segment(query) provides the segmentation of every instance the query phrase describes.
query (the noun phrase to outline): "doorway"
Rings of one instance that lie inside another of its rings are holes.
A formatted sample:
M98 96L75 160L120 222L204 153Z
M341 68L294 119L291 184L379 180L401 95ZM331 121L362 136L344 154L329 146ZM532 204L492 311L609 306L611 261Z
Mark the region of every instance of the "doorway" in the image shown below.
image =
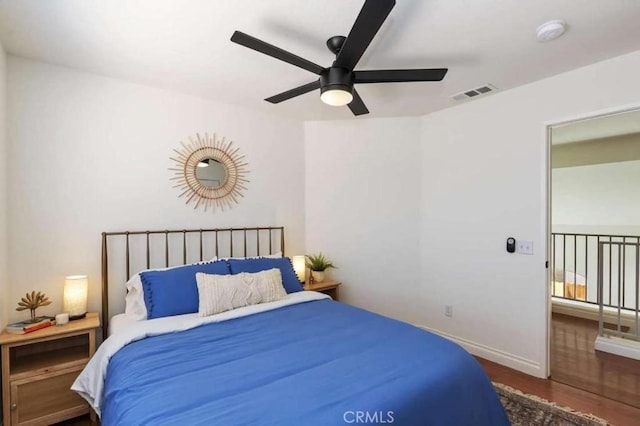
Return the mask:
M632 405L640 408L640 361L595 350L596 337L611 333L633 340L638 337L640 282L638 267L640 260L640 181L640 110L634 109L550 125L548 129L549 156L549 228L548 242L550 311L549 350L550 375L551 379Z

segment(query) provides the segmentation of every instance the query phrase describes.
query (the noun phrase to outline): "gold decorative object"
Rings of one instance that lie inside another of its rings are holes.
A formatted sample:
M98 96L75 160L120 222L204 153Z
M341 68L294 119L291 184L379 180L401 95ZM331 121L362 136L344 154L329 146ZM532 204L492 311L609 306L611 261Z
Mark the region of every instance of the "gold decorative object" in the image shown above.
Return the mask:
M203 205L205 211L210 208L213 210L217 207L223 210L227 207L231 208L243 196L242 191L247 189L245 185L248 181L245 177L248 171L246 162L242 162L244 155L239 155L239 148L233 148L233 143L223 138L217 138L215 134L211 137L205 133L204 137L196 133L196 139L190 137L187 143L181 141L181 148L176 150L177 157L170 157L176 163L176 167L169 169L176 175L170 179L178 182L173 186L182 190L180 197L186 196L186 204L194 202L194 210Z
M44 293L32 291L31 293L26 293L25 297L21 298L21 301L17 304L19 305L16 311L21 311L29 309L31 314L31 321L36 323L36 317L35 313L36 309L42 306L46 306L52 303Z

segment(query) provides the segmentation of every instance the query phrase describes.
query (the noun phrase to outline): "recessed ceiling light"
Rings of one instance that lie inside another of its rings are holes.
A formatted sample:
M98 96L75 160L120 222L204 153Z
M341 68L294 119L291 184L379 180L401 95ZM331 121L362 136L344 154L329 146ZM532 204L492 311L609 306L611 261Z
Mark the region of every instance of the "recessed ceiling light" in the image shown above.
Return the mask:
M537 39L540 42L546 42L554 40L561 36L566 30L566 23L562 20L551 20L539 26L536 31Z

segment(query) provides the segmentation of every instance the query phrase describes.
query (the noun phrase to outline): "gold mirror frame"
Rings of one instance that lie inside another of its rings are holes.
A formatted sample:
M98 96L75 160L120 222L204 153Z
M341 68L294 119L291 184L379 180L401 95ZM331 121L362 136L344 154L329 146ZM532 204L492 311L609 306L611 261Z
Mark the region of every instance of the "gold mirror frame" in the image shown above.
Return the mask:
M213 210L217 207L223 210L239 203L239 198L244 196L241 191L247 190L245 184L249 182L244 176L249 173L246 162L242 162L244 155L239 155L239 148L233 148L233 141L226 141L225 138L217 139L215 134L211 137L205 133L204 138L197 133L195 139L189 136L189 142L180 142L182 148L174 150L178 157L170 157L178 166L169 169L175 173L171 180L178 182L173 187L183 190L179 197L186 196L186 205L195 201L194 210L203 205L205 211L210 208ZM208 187L199 181L196 176L196 170L199 163L208 159L214 159L225 167L226 177L223 183L217 187Z

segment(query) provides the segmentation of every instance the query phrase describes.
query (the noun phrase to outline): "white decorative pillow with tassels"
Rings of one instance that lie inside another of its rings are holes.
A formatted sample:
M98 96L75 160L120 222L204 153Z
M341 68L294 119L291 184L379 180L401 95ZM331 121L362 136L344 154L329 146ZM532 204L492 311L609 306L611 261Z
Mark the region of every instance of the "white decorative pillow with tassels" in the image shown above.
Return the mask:
M280 269L275 268L269 270L253 273L241 273L233 275L219 275L200 273L196 274L199 297L199 307L198 316L203 317L246 306L262 303L272 302L286 298L287 294L283 286Z

